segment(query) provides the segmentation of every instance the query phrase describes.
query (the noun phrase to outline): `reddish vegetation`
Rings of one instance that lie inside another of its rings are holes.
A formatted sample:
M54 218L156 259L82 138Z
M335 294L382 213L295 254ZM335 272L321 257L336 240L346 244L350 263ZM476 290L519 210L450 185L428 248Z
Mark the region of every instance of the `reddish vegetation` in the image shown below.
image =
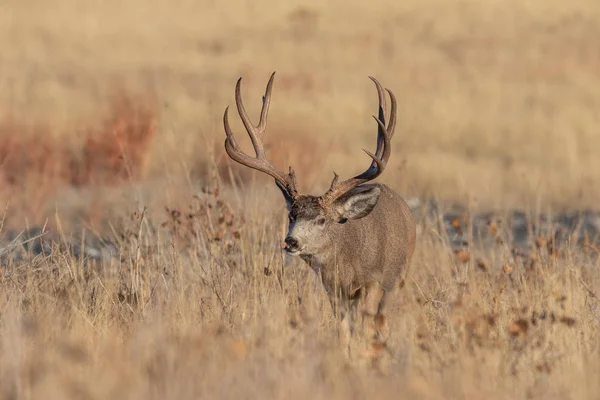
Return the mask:
M120 91L113 99L110 114L106 120L98 125L84 128L84 143L81 149L76 148L72 140L64 141L65 135L53 135L49 128L43 125L29 127L13 118L6 118L0 122L0 179L4 186L19 187L26 185L52 182L53 186L100 184L116 184L123 180L138 179L144 175L151 140L154 135L155 109Z
M117 185L125 181L142 179L145 173L151 142L155 132L156 109L143 98L130 95L119 90L112 98L110 112L105 119L77 130L72 134L65 132L56 134L45 124L29 125L13 117L6 117L0 121L0 189L3 195L3 201L11 199L11 214L22 212L32 221L43 220L43 208L49 198L62 189L69 186L104 185Z
M114 184L127 179L137 180L143 177L147 166L150 144L155 132L155 116L154 109L144 105L135 99L121 92L114 97L112 111L106 122L96 131L89 131L82 152L82 157L74 172L72 178L72 184Z

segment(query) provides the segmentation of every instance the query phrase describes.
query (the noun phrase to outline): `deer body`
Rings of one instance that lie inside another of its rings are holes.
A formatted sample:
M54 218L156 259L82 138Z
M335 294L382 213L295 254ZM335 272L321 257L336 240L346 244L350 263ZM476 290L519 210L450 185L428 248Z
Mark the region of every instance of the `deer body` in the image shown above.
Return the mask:
M253 127L243 105L240 92L241 78L237 82L235 94L238 111L254 147L256 158L245 154L238 147L228 121L228 107L224 113L225 150L233 160L272 176L284 197L288 208L289 226L284 246L288 254L301 257L319 275L330 300L334 313L341 319L340 332L345 350L349 350L350 337L353 331L358 304L362 302L361 313L368 318L369 339L383 340L385 327L385 308L387 297L393 292L402 276L407 271L414 251L416 235L416 226L409 207L400 195L384 184L368 182L380 175L385 168L391 152L390 142L396 126L396 101L392 92L388 90L392 104L389 123L385 125L386 103L384 90L376 79L371 78L376 85L379 101L379 115L375 119L378 125L377 146L375 154L365 151L372 159L371 166L361 174L340 183L336 173L329 190L321 196L301 195L297 192L294 170L290 167L288 175L279 170L267 159L262 141L265 130L274 76L274 72L268 82L258 125Z

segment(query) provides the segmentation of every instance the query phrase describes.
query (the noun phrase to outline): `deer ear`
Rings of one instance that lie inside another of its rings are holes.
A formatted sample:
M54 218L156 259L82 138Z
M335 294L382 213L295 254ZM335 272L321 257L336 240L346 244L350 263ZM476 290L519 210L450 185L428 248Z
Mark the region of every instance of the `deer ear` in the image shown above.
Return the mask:
M382 190L377 186L371 186L365 190L363 187L361 191L352 191L348 194L343 196L334 203L334 208L337 214L339 215L338 222L342 223L349 219L357 219L365 217L373 210L379 199Z

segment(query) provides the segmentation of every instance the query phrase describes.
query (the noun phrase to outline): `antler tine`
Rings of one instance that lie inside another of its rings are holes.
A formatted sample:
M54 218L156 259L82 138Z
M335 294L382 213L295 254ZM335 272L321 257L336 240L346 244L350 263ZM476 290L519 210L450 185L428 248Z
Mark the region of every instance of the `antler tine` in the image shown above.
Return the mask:
M237 80L235 91L235 97L237 109L241 119L252 142L256 157L252 157L241 151L235 139L228 120L228 106L225 110L223 120L226 136L225 145L225 149L230 158L239 163L250 168L256 169L273 177L278 185L290 199L296 198L297 192L295 178L295 174L291 167L289 174L285 174L273 165L266 157L262 140L267 124L267 119L271 95L275 72L273 72L268 82L263 100L259 123L257 126L253 125L245 109L241 96L241 77Z
M386 89L389 95L391 100L391 104L390 119L388 124L387 131L389 132L390 138L390 140L393 136L395 132L396 122L397 118L397 103L396 98L392 91L388 89Z
M263 103L260 114L258 127L263 133L266 128L267 118L271 100L271 95L275 72L273 72L267 84L265 94L262 98Z
M385 128L386 117L387 111L385 93L381 85L378 80L371 76L368 77L375 83L377 91L379 104L378 112L378 116L379 120L383 122ZM375 154L379 157L382 157L384 148L382 139L385 131L378 127L377 145Z
M257 156L264 156L264 147L262 143L262 138L265 132L268 112L270 105L270 101L275 72L273 72L267 84L260 115L259 123L257 126L253 126L243 104L241 93L241 84L242 78L240 77L236 83L235 94L236 105L241 119L250 137Z
M385 169L391 153L391 147L390 142L395 130L396 121L397 105L396 99L390 89L384 89L389 93L391 101L391 107L390 118L387 128L385 123L386 105L385 93L380 83L374 77L368 76L375 83L378 95L379 104L378 117L372 115L378 125L377 145L375 154L363 149L372 159L371 165L362 173L354 177L339 183L339 176L334 172L334 178L328 191L322 198L327 202L331 202L356 186L374 179L380 175Z

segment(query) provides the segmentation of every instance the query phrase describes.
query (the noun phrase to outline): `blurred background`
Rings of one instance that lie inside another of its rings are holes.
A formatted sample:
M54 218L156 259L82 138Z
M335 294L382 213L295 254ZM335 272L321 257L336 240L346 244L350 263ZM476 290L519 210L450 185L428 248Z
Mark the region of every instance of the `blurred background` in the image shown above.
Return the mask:
M343 1L207 0L0 0L0 214L0 399L314 398L319 399L394 398L443 399L599 399L600 391L593 371L599 371L600 214L596 211L600 192L600 0L347 0ZM272 179L231 162L224 153L223 111L229 104L232 127L243 150L253 149L235 109L234 88L240 76L245 107L256 124L267 80L276 71L266 141L269 158L282 169L294 166L301 192L319 194L329 186L335 170L343 180L365 170L371 161L361 148L375 151L377 98L371 75L397 95L398 119L390 162L380 179L408 199L417 223L417 247L401 293L388 305L391 339L385 346L359 347L355 364L342 360L333 312L314 272L298 259L286 259L281 248L287 225L285 204Z
M223 150L222 114L227 105L233 105L236 79L243 76L242 92L248 112L256 122L266 83L272 71L277 71L266 140L272 160L281 168L294 165L302 191L319 192L330 183L333 169L344 178L364 170L370 161L361 149L375 149L377 96L369 75L377 77L398 99L398 120L391 162L381 180L408 196L436 197L469 203L477 207L529 207L542 205L559 208L595 206L600 189L600 135L598 131L600 94L600 3L588 0L390 1L209 1L167 0L82 2L73 0L19 0L0 3L0 201L8 205L7 224L41 223L58 211L76 215L76 220L93 225L115 210L133 187L138 201L162 203L177 196L177 187L192 188L206 180L213 164L227 182L230 169L241 182L270 181L228 162ZM231 114L232 125L245 150L251 148L234 107Z

